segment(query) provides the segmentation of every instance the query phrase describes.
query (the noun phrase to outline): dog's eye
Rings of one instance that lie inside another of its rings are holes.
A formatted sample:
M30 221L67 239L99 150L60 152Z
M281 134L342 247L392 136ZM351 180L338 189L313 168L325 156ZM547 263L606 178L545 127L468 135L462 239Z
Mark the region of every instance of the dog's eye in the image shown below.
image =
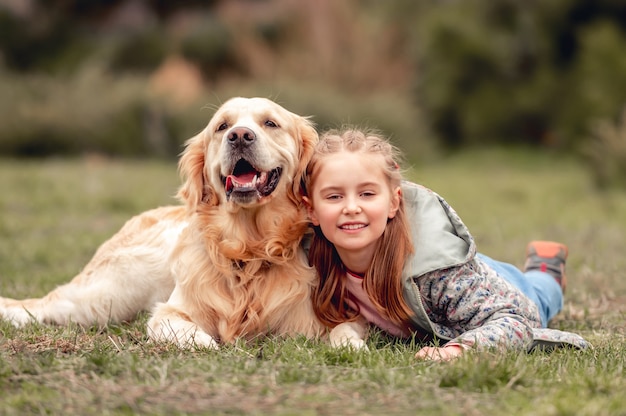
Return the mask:
M277 128L278 126L274 121L270 120L266 120L265 122L265 126L272 128Z
M223 123L218 126L217 131L222 131L227 129L228 128L228 124L227 123Z

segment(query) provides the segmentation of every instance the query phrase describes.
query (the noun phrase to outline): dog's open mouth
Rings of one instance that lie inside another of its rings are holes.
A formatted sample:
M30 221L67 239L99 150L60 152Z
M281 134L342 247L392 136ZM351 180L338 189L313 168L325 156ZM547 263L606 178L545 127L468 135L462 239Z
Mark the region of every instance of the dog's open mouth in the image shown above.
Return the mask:
M246 202L253 198L260 199L269 195L275 190L281 176L282 168L278 167L271 170L262 172L253 167L249 162L244 159L240 159L235 165L232 173L223 179L227 199L233 198Z

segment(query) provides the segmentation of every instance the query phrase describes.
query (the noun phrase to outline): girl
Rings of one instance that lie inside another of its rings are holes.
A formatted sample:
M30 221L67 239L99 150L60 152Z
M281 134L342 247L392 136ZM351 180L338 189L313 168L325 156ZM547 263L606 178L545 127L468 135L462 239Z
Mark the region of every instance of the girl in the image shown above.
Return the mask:
M398 150L377 134L353 130L331 131L322 136L306 172L304 200L315 232L309 251L309 258L319 275L319 285L314 295L314 308L321 321L333 328L331 339L337 344L364 347L367 322L394 336L424 340L437 340L436 346L425 346L415 356L424 359L451 359L469 348L505 347L530 350L539 345L544 347L566 344L584 348L587 342L577 335L545 328L550 319L561 310L565 283L564 265L567 255L566 245L550 242L529 243L525 272L477 253L473 238L453 209L437 194L417 184L403 182L397 161Z

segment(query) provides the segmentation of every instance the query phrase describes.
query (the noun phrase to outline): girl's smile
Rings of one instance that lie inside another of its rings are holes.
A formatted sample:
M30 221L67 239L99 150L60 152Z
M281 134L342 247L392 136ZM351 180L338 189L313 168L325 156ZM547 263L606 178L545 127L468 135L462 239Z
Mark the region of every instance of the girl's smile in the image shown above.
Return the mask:
M340 225L341 229L349 232L350 231L357 231L365 227L367 227L367 224L359 223L347 223L345 224Z

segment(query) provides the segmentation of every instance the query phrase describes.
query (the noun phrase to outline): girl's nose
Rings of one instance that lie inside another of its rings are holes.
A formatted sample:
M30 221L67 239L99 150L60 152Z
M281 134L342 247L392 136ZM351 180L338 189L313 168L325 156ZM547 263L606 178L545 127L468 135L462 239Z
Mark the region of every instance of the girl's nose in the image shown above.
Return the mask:
M354 200L346 200L346 204L343 210L345 214L357 214L362 212L362 210L359 204Z

